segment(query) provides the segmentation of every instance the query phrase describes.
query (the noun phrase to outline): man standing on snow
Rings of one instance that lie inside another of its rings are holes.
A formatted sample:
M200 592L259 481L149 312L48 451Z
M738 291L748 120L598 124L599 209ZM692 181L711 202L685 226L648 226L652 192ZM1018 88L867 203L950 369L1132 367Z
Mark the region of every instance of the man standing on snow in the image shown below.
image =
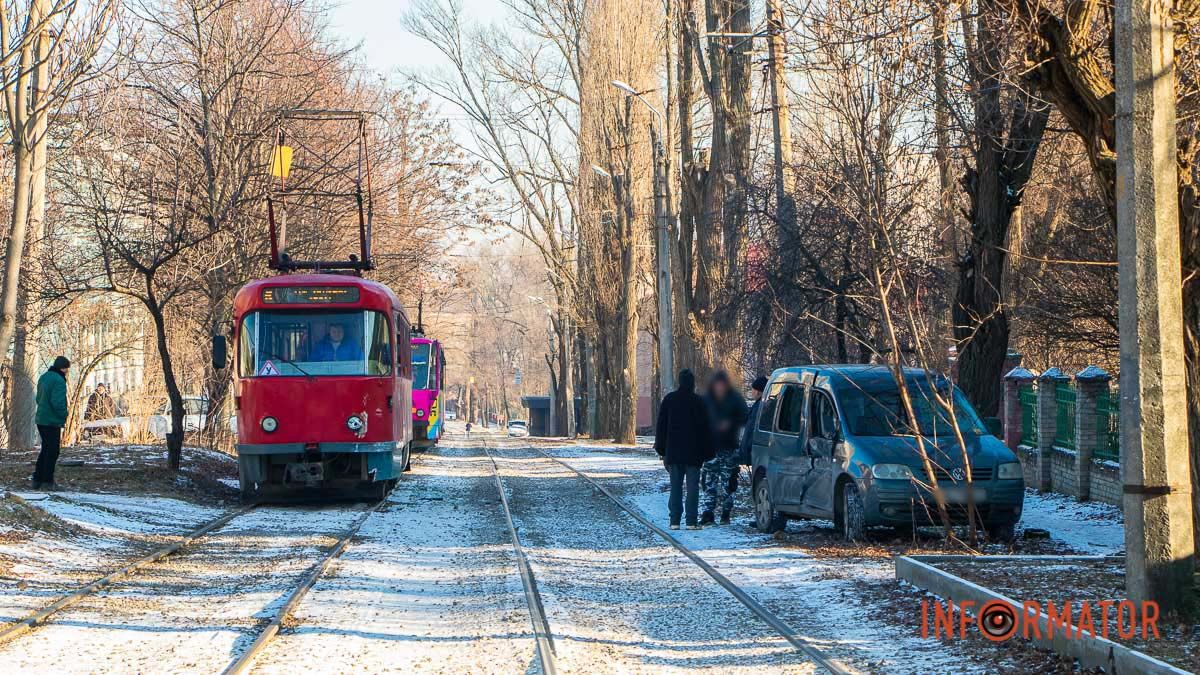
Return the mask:
M701 518L701 526L712 524L717 506L721 506L721 524L729 524L734 501L734 493L728 490L732 474L738 469L738 430L746 422L747 410L744 398L732 388L728 375L723 371L717 371L711 378L705 399L713 428L716 456L704 464L701 477L706 495L705 508Z
M67 374L71 365L66 356L57 356L50 369L40 377L37 383L35 420L41 440L41 447L32 481L34 489L57 489L54 479L55 470L60 451L62 429L66 422L68 413L67 382Z
M677 389L667 394L659 405L654 447L670 475L669 516L671 529L678 530L684 510L683 488L686 480L686 523L688 529L700 529L697 519L699 495L699 478L701 466L714 456L713 441L707 408L702 398L695 393L695 378L690 370L684 369L679 373Z

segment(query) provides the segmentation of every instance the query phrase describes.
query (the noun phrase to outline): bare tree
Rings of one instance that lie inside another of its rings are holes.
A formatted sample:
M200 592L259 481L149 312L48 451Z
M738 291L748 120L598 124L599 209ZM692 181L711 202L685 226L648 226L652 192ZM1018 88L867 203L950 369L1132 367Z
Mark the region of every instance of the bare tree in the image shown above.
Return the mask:
M94 59L104 43L113 15L116 0L81 5L75 0L30 0L28 4L11 3L0 9L0 79L3 83L6 124L5 134L13 153L12 210L0 297L0 353L6 353L15 335L12 394L9 410L9 445L20 448L33 445L33 377L37 364L29 333L37 318L21 286L22 262L26 256L36 256L36 247L43 235L46 207L46 184L50 119L69 102L78 83L94 72Z
M512 0L507 3L516 28L511 32L496 28L486 31L465 22L459 2L424 0L405 19L410 31L433 46L451 64L447 72L424 73L415 80L424 90L468 117L471 141L461 149L481 165L488 176L505 185L508 207L488 220L491 225L506 226L537 249L545 262L547 278L555 294L559 400L574 401L572 336L579 317L576 311L576 208L573 189L578 164L571 156L578 132L580 60L580 31L584 14L584 0ZM574 435L573 406L563 408L566 435Z

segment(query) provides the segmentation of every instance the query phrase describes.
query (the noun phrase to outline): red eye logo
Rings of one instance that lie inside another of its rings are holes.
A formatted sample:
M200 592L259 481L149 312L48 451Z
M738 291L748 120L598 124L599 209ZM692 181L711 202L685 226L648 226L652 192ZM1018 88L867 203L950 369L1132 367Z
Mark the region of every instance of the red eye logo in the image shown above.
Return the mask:
M1016 611L1007 603L997 600L993 600L982 606L978 614L978 625L983 636L989 640L999 642L1010 639L1016 632L1017 628Z

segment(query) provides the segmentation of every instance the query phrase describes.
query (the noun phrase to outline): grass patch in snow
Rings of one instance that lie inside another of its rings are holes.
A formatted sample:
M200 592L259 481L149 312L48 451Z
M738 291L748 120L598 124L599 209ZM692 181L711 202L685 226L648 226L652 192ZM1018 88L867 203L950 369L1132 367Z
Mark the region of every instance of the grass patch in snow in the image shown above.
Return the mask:
M0 543L15 543L26 540L37 534L51 535L59 538L83 535L82 529L30 504L24 499L17 495L9 493L0 498Z

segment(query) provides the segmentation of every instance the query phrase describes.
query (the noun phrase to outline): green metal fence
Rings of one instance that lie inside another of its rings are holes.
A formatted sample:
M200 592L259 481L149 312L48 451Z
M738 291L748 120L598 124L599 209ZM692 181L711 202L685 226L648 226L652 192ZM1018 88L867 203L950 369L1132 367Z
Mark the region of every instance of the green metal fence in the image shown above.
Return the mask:
M1055 388L1055 403L1056 425L1054 440L1055 446L1072 450L1076 448L1075 428L1076 406L1076 391L1071 383L1058 383Z
M1018 398L1021 411L1021 429L1020 444L1028 446L1037 447L1037 396L1036 389L1031 385L1023 385L1018 392Z
M1097 445L1092 456L1097 459L1116 461L1120 460L1119 398L1116 392L1102 391L1097 400L1096 422L1097 426Z

